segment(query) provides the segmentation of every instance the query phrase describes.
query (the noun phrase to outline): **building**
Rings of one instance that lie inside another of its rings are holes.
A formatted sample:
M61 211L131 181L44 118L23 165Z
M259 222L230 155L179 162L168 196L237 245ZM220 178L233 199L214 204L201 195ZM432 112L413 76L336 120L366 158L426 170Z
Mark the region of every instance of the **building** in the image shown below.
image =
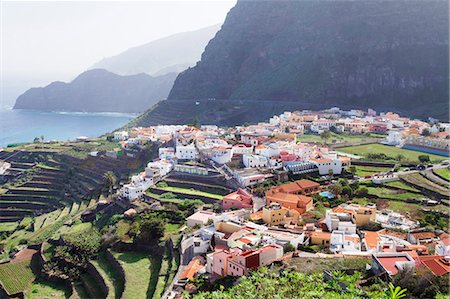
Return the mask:
M194 144L195 143L191 143L186 145L178 144L177 143L176 150L176 156L178 159L185 160L196 160L198 157L198 151Z
M372 272L376 275L383 274L381 273L386 273L390 276L395 275L401 270L414 269L416 265L415 260L407 253L388 252L386 253L376 253L372 254Z
M265 157L257 155L248 154L244 154L243 157L243 163L246 168L263 168L268 166L268 159Z
M335 253L352 253L361 251L361 246L360 239L358 235L354 233L347 233L343 231L336 231L336 230L331 233L330 242L330 250Z
M305 196L318 192L320 185L317 183L307 180L302 180L295 182L273 187L268 191L266 193L266 203L268 206L272 203L277 203L287 209L295 210L299 213L302 214L312 209L313 207L313 201L311 197Z
M264 223L270 225L268 226L273 226L289 224L298 224L300 215L296 210L290 210L283 207L277 203L271 203L268 207L264 207L262 211L262 219Z
M343 204L333 209L333 213L334 212L340 213L338 212L348 213L352 215L353 221L357 227L362 227L360 226L366 225L371 222L375 222L376 220L377 211L376 206L363 206L356 204Z
M438 276L442 276L450 273L450 258L445 256L437 255L430 256L426 255L427 256L418 256L418 260L420 261L421 265L423 265L433 272L434 275Z
M320 175L340 174L350 165L350 158L346 157L338 157L337 153L333 152L329 152L329 153L320 158L309 158L309 161L315 164L318 169Z
M128 139L128 132L126 131L118 131L114 132L114 140L117 141L122 141Z
M352 213L342 212L335 212L331 210L326 210L325 222L329 231L331 232L338 231L350 234L355 234L356 232L356 225L352 216Z
M317 245L325 247L329 247L330 245L331 238L331 234L330 232L314 231L310 233L310 244L313 245Z
M202 226L207 224L210 219L212 221L213 218L216 214L213 212L209 211L205 211L201 210L203 211L199 211L186 218L187 222L187 226L192 227L197 225Z
M436 243L435 251L436 255L441 255L446 257L450 256L450 237L448 236L444 236L446 237L442 238L438 241Z
M253 207L253 199L252 195L247 192L246 190L239 188L238 190L225 196L222 200L222 209L224 210L235 209L241 209L245 208L248 209L252 209Z

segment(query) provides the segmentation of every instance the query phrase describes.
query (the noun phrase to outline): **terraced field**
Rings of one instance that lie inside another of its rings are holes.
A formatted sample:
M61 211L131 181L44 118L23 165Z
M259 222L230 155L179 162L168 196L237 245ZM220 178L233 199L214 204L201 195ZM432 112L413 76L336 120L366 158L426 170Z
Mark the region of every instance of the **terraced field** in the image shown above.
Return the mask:
M118 261L123 268L125 272L125 276L126 280L123 296L123 298L133 298L137 299L142 298L142 299L146 298L149 291L149 288L151 272L150 268L151 266L151 261L147 254L140 253L134 252L126 252L122 253L113 253L114 256Z
M440 177L448 181L450 181L450 170L447 168L443 168L435 170L433 172Z
M411 174L402 175L400 176L401 180L405 181L407 183L415 186L415 188L421 188L438 194L446 198L448 198L449 194L449 189L431 181L422 176L420 173L409 173Z
M27 289L31 286L32 282L35 278L31 268L31 260L25 260L19 262L0 264L0 281L3 287L6 291L10 295L18 293Z
M124 281L121 280L119 275L109 263L104 256L101 256L96 260L91 261L91 262L104 280L107 286L109 291L106 297L108 299L120 298L123 292L124 288Z

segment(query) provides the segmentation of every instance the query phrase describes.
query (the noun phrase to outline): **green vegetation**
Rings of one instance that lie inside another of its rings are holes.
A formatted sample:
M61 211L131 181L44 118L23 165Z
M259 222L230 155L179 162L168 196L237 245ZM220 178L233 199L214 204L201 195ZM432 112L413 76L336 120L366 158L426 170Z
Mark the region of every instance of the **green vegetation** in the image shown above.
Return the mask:
M380 198L394 199L398 200L402 200L415 199L423 197L422 195L416 193L406 192L402 190L394 190L381 187L368 187L368 194L370 195L374 195Z
M360 177L371 176L376 173L388 172L389 171L393 168L383 167L365 166L355 165L356 170L355 175L359 176Z
M358 286L358 281L362 278L362 274L357 272L353 275L346 275L341 272L335 271L329 281L324 281L322 273L307 274L295 271L284 270L282 271L272 270L262 267L248 276L244 276L240 278L237 284L227 289L221 284L216 291L209 291L201 292L189 298L202 299L224 299L245 298L249 299L272 298L299 298L300 293L302 298L314 298L341 299L350 298L354 299L361 298L390 298L385 296L389 290L385 287L379 286L369 290L365 288Z
M63 299L67 297L65 295L66 291L62 286L48 282L44 281L36 281L32 283L29 291L26 293L25 298L28 299Z
M123 268L125 273L126 281L124 292L122 296L124 298L147 298L151 273L150 272L151 263L149 258L147 254L140 253L134 252L126 252L122 253L112 253L119 262Z
M425 178L419 173L411 173L404 175L400 176L400 178L408 183L427 190L438 193L447 198L449 194L449 189L444 187L429 180Z
M412 192L420 193L420 190L417 189L409 185L408 185L401 181L392 181L394 182L389 182L384 184L384 185L397 188L400 189Z
M168 192L170 192L182 194L195 195L200 196L207 197L220 200L224 197L223 196L216 194L200 191L199 190L183 188L170 186L165 186L157 185L156 189L161 190Z
M398 162L397 156L400 155L404 156L405 161L419 163L419 156L423 154L421 152L404 149L396 147L379 144L367 144L365 145L360 145L356 146L346 147L339 148L339 151L351 154L358 155L370 160L370 155L379 155L380 157L384 154L386 158L378 160L384 160L388 162ZM429 154L431 161L436 162L441 161L445 159L445 157L437 155Z
M5 223L0 223L0 233L3 232L11 232L15 230L18 226L18 223L16 222L3 222Z
M435 174L448 181L450 181L450 170L447 168L440 168L442 169L438 169L433 171Z
M293 258L288 261L288 265L296 271L300 271L306 273L321 273L325 270L334 270L357 269L361 271L364 271L366 265L371 261L363 258L343 258L339 259L337 258L329 259L307 258Z
M109 289L109 293L106 298L120 298L122 293L124 289L124 282L120 278L118 274L114 269L108 262L104 256L105 255L100 255L97 260L93 260L91 261L105 281L105 282Z
M346 133L338 133L330 132L330 134L326 141L330 140L332 144L343 143L355 143L367 141L368 138L381 138L386 136L377 134L357 135L350 134ZM297 139L297 142L311 142L322 143L324 140L324 138L321 138L321 135L315 134L305 134Z
M9 294L15 294L19 292L23 291L29 288L35 278L31 268L31 260L20 261L20 262L0 264L0 281L5 289Z

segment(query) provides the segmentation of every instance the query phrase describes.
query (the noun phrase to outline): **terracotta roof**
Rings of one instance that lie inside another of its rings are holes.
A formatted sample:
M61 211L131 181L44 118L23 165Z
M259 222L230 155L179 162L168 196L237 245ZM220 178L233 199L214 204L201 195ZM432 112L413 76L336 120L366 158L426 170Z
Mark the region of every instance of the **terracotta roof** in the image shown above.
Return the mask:
M447 236L447 237L441 239L440 241L446 246L450 246L450 237Z
M327 240L330 240L331 238L331 233L327 232L319 232L315 231L311 233L311 237L315 237Z
M190 280L192 280L197 272L204 266L202 263L200 258L194 258L186 267L182 274L181 273L180 279L184 279L187 278Z
M381 239L379 236L380 235L376 232L370 231L365 231L364 236L364 237L367 247L370 247L367 249L374 249L377 247L378 243Z
M309 180L301 180L296 182L301 188L305 188L318 187L320 186L320 184Z
M439 276L444 275L450 273L450 265L448 261L446 261L444 257L435 255L436 256L419 256L418 258L420 262L432 271L435 275Z
M413 236L417 239L429 239L436 238L436 235L432 232L420 232L416 233L412 233Z

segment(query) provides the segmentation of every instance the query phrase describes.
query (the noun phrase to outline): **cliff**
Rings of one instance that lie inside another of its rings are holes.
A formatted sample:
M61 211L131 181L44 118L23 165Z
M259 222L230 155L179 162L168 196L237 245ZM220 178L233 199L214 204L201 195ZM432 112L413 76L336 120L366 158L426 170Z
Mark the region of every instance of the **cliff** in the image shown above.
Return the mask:
M176 76L176 73L171 73L161 76L155 77L145 74L140 74L128 76L120 76L102 69L94 69L83 73L69 83L59 82L54 82L45 87L31 88L19 97L16 101L14 109L30 109L46 111L94 112L112 112L139 113L150 107L159 101L166 98Z
M449 55L448 48L449 30L448 1L399 0L395 1L374 0L350 1L319 1L239 1L229 12L222 28L208 44L199 62L178 76L166 102L161 107L182 103L214 98L222 101L239 99L244 106L246 100L260 100L272 102L281 111L288 101L290 107L293 101L298 103L298 110L319 106L327 107L334 106L361 108L373 108L384 111L391 110L418 117L448 118L449 82ZM188 109L177 118L181 121L188 117L197 117L202 121L215 121L207 116L210 111L200 111L195 115ZM163 120L166 114L157 106L149 115L156 113ZM244 115L239 122L245 122L249 116Z

